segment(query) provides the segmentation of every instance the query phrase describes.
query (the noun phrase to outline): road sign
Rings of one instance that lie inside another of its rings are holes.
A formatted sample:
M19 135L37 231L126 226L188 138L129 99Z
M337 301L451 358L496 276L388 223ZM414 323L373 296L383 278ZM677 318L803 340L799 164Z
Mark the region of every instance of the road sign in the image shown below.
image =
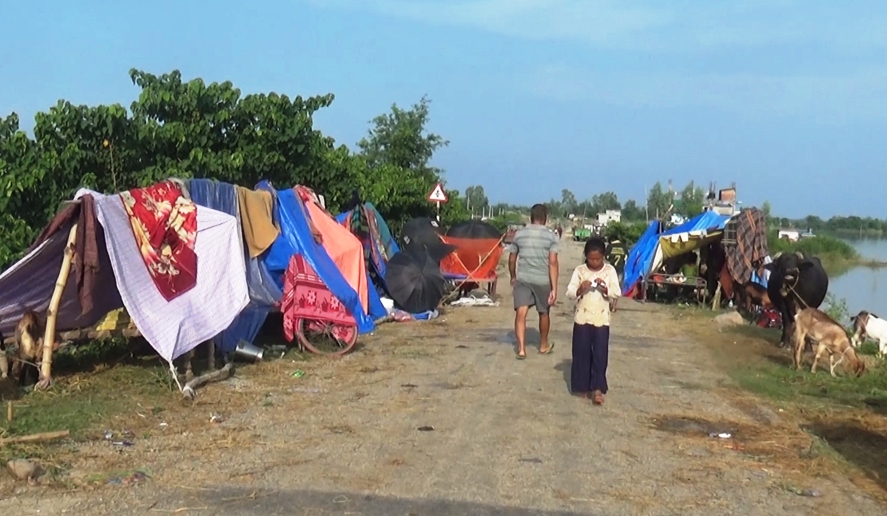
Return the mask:
M439 203L443 202L444 203L448 202L448 197L441 183L437 183L433 189L429 194L427 198L429 201Z

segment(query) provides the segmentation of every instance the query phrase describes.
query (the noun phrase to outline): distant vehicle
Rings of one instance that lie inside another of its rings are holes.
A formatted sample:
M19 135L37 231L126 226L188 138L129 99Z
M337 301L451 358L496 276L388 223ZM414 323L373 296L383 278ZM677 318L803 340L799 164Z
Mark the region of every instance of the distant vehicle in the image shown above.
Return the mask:
M580 227L573 230L573 239L576 241L586 241L590 239L592 234L592 229L584 227Z

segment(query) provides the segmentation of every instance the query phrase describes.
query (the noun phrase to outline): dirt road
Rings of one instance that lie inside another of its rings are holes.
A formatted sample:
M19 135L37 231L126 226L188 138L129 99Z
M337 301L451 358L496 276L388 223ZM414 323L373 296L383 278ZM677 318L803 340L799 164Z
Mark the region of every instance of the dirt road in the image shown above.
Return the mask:
M766 456L747 451L755 446L752 430L780 424L780 413L755 402L738 404L727 393L727 377L714 369L708 348L689 339L671 311L623 300L612 327L609 397L604 408L568 396L571 321L568 302L562 300L554 311L553 340L558 346L550 357L535 353L539 333L530 333L529 357L524 361L514 360L510 288L501 285L502 306L452 309L436 322L383 325L362 350L337 362L318 360L296 365L284 360L244 369L234 381L207 387L197 405L179 414L142 415L154 426L166 424L122 451L99 439L80 445L68 476L74 484L92 473L136 467L149 467L153 478L142 485L64 492L24 487L0 503L3 514L157 514L403 514L430 515L469 514L718 515L884 514L883 508L844 478L821 478L815 468L797 471ZM561 261L561 293L581 253L578 246L566 242ZM224 411L224 423L208 423L209 412ZM791 492L816 488L822 496L808 497ZM709 436L709 432L731 432L729 440ZM301 379L290 376L296 366L307 373Z

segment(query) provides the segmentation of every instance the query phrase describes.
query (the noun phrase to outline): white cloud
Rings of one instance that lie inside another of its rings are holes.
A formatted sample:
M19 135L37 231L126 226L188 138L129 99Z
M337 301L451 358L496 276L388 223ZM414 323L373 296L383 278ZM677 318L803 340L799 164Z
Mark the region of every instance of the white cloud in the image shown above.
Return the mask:
M848 4L836 4L817 10L817 6L793 0L692 1L688 0L646 1L612 0L304 0L314 5L329 8L345 8L373 11L426 23L469 27L522 39L576 41L598 47L657 52L699 52L714 48L759 46L790 43L821 43L838 48L849 49L887 46L887 36L882 28L887 20L883 12L865 12ZM827 9L838 9L833 13Z
M590 102L631 107L663 107L702 106L730 111L747 117L798 116L820 120L887 119L887 70L880 69L839 76L773 76L749 74L694 74L614 75L600 76L573 70L564 66L550 66L532 71L518 81L531 94L552 100Z

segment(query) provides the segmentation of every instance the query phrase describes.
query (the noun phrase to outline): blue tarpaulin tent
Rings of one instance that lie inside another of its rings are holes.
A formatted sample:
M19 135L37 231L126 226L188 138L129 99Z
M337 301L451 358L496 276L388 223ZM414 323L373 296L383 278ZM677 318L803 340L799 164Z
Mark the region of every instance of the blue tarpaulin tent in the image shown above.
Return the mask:
M641 236L637 243L630 249L625 265L622 289L624 295L628 295L635 286L646 274L650 267L658 242L658 238L661 227L660 221L655 220L648 227Z
M368 333L375 329L373 320L363 307L358 294L348 283L322 245L315 242L308 223L309 217L305 208L293 189L276 191L278 203L277 208L281 232L280 236L261 257L279 287L283 288L283 275L293 254L301 254L332 294L338 298L355 319L360 333ZM261 181L256 188L273 191L273 187L266 181Z
M248 259L246 271L250 297L250 302L232 324L216 338L216 343L223 352L229 352L236 348L239 341L253 342L272 307L281 299L283 285L283 275L293 254L302 254L331 292L344 304L357 321L359 333L367 333L374 329L373 319L365 311L361 305L359 296L347 282L322 246L315 242L309 229L307 215L294 191L290 189L279 191L274 190L269 183L263 181L256 187L270 192L276 197L273 218L280 226L281 234L268 250L257 258ZM239 218L239 208L234 185L203 179L196 179L188 181L188 189L192 199L197 205L215 209ZM371 314L386 314L378 296L371 291L369 301Z
M247 280L250 302L226 330L215 339L218 347L224 353L233 351L241 340L252 343L255 339L272 307L281 297L282 291L275 283L263 261L258 258L250 258L248 250L244 247ZM192 200L199 206L203 206L229 214L240 220L239 206L234 185L205 179L193 179L188 182L188 188Z
M636 285L652 271L660 267L664 259L686 253L702 247L721 235L726 224L730 217L711 211L704 211L691 219L675 227L659 232L660 224L657 220L649 226L637 243L630 251L626 266L623 284L623 294L628 295Z

